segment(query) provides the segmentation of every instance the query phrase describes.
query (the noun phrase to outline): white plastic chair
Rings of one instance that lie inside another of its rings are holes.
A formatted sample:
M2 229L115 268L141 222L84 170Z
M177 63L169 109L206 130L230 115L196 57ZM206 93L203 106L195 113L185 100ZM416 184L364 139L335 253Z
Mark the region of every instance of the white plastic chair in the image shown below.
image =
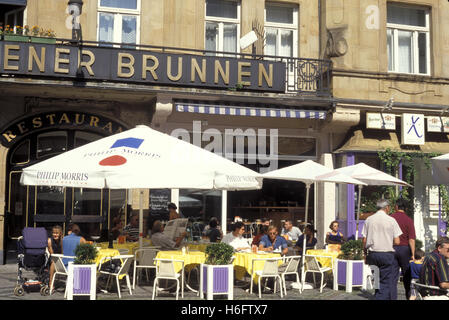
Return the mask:
M50 285L50 296L53 292L54 284L55 279L57 275L64 275L64 276L68 277L68 272L64 264L62 259L65 258L69 258L73 259L76 257L72 256L65 256L61 254L52 254L50 258L51 258L52 263L53 261L55 265L55 272L53 276L53 278ZM66 279L66 287L64 295L64 298L68 297L67 296L67 277Z
M285 270L281 270L280 274L283 282L285 296L287 294L285 276L288 275L296 275L296 282L298 286L299 292L300 293L302 293L302 286L300 283L298 269L299 263L300 265L301 256L297 255L299 256L288 256L284 258L284 263L287 263Z
M447 289L443 289L437 286L428 285L422 284L418 282L415 282L414 285L416 287L417 299L415 300L426 300L424 299L426 296L423 297L421 291L422 289L426 289L439 290L441 293L441 295L449 293L449 290Z
M129 253L129 249L123 248L119 248L121 249L116 249L119 251L120 255L128 255Z
M116 278L117 289L118 293L119 299L121 298L120 285L119 279L120 281L120 276L125 275L126 280L130 295L132 295L132 290L129 275L128 273L130 268L133 261L134 256L132 255L117 255L119 256L108 257L104 257L100 262L99 268L101 274L105 274L109 276L107 281L106 288L110 287L109 286L110 279L115 276ZM115 259L120 259L122 264L120 268L117 273L101 270L101 265L104 260L117 260Z
M146 272L147 280L149 280L148 269L152 269L156 270L156 266L154 260L156 258L157 254L160 250L156 248L145 247L147 248L137 249L135 252L134 258L133 281L133 290L135 290L136 278L138 283L137 268L139 272L140 271L145 270Z
M365 265L366 268L367 266L367 274L366 285L365 289L379 289L380 285L380 272L379 268L375 265Z
M321 292L322 294L322 290L326 284L325 282L323 285L325 273L333 269L330 267L321 267L316 259L316 256L306 254L305 256L304 254L305 260L305 265L306 269L304 275L304 279L308 272L312 272L314 281L316 287L316 283L315 274L317 273L321 274L320 294Z
M283 296L283 283L278 268L279 262L284 259L280 257L278 258L254 259L252 261L252 269L253 271L251 275L251 279L250 292L252 295L252 290L254 277L256 274L259 278L258 285L259 294L259 298L261 298L261 283L263 278L274 278L274 293L276 293L276 280L279 280L281 299ZM263 270L254 271L254 265L256 261L264 261L264 265Z
M172 280L176 280L176 300L178 300L179 290L180 285L179 278L181 278L181 297L184 298L184 260L158 259L154 259L156 262L156 276L154 281L153 290L152 300L154 300L157 295L158 284L160 279ZM174 265L175 261L182 264L182 268L180 273L176 273Z

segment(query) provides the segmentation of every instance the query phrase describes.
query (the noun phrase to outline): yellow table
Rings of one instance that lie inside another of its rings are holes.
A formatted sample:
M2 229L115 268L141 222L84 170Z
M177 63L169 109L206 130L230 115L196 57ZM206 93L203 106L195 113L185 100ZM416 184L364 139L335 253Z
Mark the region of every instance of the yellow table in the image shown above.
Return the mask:
M139 241L135 242L127 242L120 244L119 244L115 242L113 244L113 248L116 249L127 249L129 252L129 254L134 255L135 251L139 248ZM102 242L97 244L103 249L107 249L110 243L106 242ZM147 246L151 245L151 240L147 239L143 239L143 246Z
M104 249L102 248L97 252L97 256L95 262L96 263L98 269L101 260L104 258L112 257L120 255L120 252L116 249L112 249L108 248ZM125 276L126 275L122 275L118 277L122 280ZM107 261L108 260L104 260L103 262Z
M183 260L185 269L189 270L194 267L194 266L205 262L206 257L204 252L198 251L191 251L183 255L181 249L176 251L158 251L156 258L160 259ZM181 271L182 267L181 263L175 262L174 267L176 272Z
M205 252L206 248L210 243L188 243L186 244L189 249L189 250L194 251L198 251Z
M252 270L252 259L256 259L278 258L282 256L278 253L267 253L263 254L259 253L251 253L238 252L234 253L235 259L233 263L235 272L236 279L241 280L245 275L247 273L251 274L256 271L263 270L264 265L264 261L256 261L254 265L254 270ZM282 264L282 261L279 261L279 264ZM256 283L257 281L255 276Z
M320 257L316 257L317 261L321 264L322 267L332 267L335 260L341 252L333 251L327 251L323 249L319 249L315 250L310 249L306 251L308 255L313 255L322 256Z

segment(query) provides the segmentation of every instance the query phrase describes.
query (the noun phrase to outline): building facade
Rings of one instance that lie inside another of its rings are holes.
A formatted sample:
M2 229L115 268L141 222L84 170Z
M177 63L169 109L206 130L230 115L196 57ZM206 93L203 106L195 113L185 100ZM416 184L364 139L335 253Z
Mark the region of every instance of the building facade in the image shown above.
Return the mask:
M67 1L41 0L0 0L0 22L14 33L25 25L53 31L58 39L53 43L33 43L31 38L20 43L5 35L0 42L0 124L2 136L0 150L0 230L3 234L3 261L23 226L49 226L77 222L86 234L97 235L110 226L111 217L122 214L125 220L130 212L139 208L136 190L97 190L23 186L19 183L21 171L24 167L99 138L143 124L205 148L261 172L281 168L310 158L332 168L359 162L381 167L377 154L388 146L394 151L449 152L445 131L426 133L425 144L408 146L400 141L403 114L421 115L427 121L442 116L448 79L445 69L446 34L444 24L448 3L442 0L404 1L316 1L294 0L273 1L257 0L84 0L80 18L82 41L72 40L73 17L67 9ZM304 223L304 185L298 182L266 180L262 190L222 193L193 190L146 190L144 206L148 218L164 218L164 204L167 199L179 203L182 213L207 219L212 216L220 217L225 209L229 218L237 216L250 220L268 217L277 225L287 218ZM317 237L321 246L330 222L337 218L348 237L355 233L355 187L324 183L313 186L310 220L318 231ZM415 219L419 237L429 245L435 237L438 220L429 213L427 195L431 181L429 173L424 171L414 177ZM384 108L392 97L394 101L388 113L394 115L395 129L367 128L367 113L373 113L375 117L386 112ZM193 198L190 204L183 200Z

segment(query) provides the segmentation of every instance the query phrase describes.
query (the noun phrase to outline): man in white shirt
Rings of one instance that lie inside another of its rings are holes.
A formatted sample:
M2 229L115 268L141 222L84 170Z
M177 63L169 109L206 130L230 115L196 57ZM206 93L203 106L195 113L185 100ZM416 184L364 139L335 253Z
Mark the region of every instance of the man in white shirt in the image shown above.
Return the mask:
M224 236L221 242L226 243L230 245L234 248L235 251L239 251L249 249L251 248L248 242L242 235L243 235L245 231L244 224L241 222L237 222L233 225L232 230L233 231L229 233Z
M302 233L298 227L294 226L293 225L291 220L286 220L284 223L284 227L282 230L281 234L284 235L288 235L288 240L291 241L297 241L298 239L302 234Z
M367 264L379 266L380 276L380 283L379 288L375 293L376 300L392 300L392 286L397 286L397 283L393 283L394 275L393 277L395 252L393 245L399 245L400 241L399 237L402 232L396 220L388 215L390 208L390 204L388 200L384 199L377 200L378 211L373 215L367 218L362 230L363 242Z

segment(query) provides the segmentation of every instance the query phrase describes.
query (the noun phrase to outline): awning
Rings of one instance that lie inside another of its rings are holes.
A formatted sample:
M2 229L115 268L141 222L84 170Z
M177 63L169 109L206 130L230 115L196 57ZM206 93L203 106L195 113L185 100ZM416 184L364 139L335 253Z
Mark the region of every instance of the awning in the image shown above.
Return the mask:
M177 103L175 106L177 112L185 112L207 114L216 115L239 116L264 117L281 118L308 119L314 119L325 120L327 112L325 111L309 110L287 109L271 108L249 107L215 105L195 104L185 104Z
M343 146L334 151L334 153L363 152L375 152L384 151L388 149L395 152L406 152L410 153L414 152L431 153L443 153L441 154L449 153L449 135L440 133L432 137L434 141L426 141L424 145L418 145L414 146L408 145L401 145L400 140L397 133L393 131L386 131L372 130L366 129L368 130L355 130ZM428 132L426 136L431 135Z
M0 4L14 5L21 6L26 6L27 4L27 0L0 0Z

